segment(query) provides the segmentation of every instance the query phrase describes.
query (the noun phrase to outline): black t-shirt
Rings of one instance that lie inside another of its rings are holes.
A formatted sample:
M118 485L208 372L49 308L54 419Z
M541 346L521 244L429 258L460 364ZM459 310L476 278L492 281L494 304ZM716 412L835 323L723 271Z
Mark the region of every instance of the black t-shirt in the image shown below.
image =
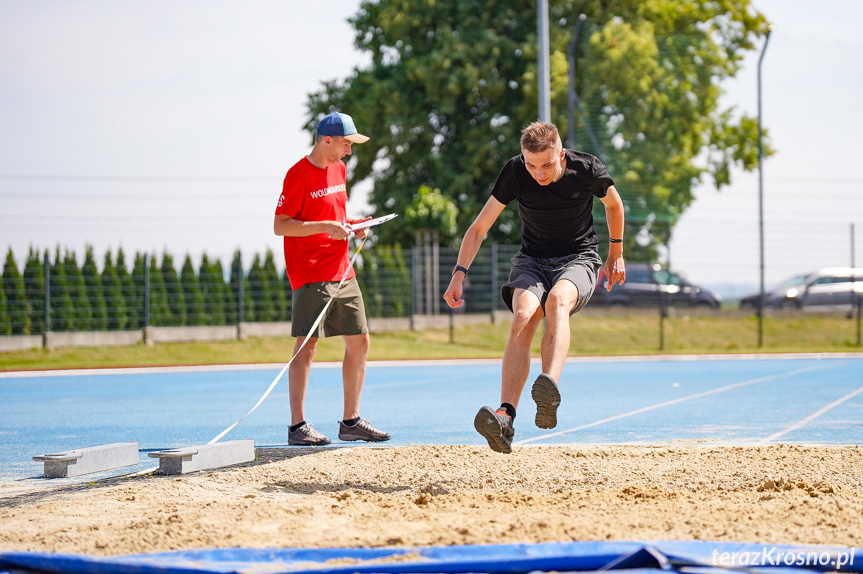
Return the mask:
M522 252L533 257L558 257L577 253L588 249L598 251L598 243L593 224L592 209L594 196L601 198L606 196L608 188L615 183L599 159L587 153L566 149L566 169L560 180L542 187L528 172L523 155L515 156L507 162L499 175L492 192L493 197L505 205L517 199L522 225Z

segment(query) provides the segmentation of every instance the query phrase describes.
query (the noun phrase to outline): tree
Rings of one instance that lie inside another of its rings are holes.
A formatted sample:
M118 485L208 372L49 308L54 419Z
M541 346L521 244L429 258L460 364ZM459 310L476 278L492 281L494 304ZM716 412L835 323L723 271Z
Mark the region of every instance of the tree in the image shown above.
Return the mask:
M186 309L182 286L179 279L177 271L174 265L173 258L166 250L162 254L161 277L166 293L169 312L165 319L164 325L181 326L186 324ZM153 278L151 275L151 282Z
M88 330L104 330L108 328L108 312L106 306L104 288L101 277L96 264L92 246L87 245L85 249L85 259L82 268L83 279L86 286L86 303L90 310L91 314L91 323L85 328Z
M65 251L62 265L64 270L66 286L69 292L70 299L73 307L72 312L73 321L70 330L77 331L84 331L92 328L93 310L90 305L83 270L78 266L76 252L67 249Z
M280 320L285 321L290 321L292 317L292 289L286 268L279 274L279 291L284 300L283 315Z
M228 288L225 282L221 262L217 259L210 261L204 252L199 270L199 282L204 302L205 324L212 325L222 325L226 324L225 312L228 301Z
M443 195L439 189L432 189L427 186L421 186L417 195L405 211L405 220L406 226L415 231L431 231L436 233L441 241L448 243L454 239L458 232L457 222L458 208L452 199Z
M123 293L123 286L112 256L110 248L105 253L101 278L105 295L105 304L108 311L108 317L107 328L111 330L124 330L129 321L126 298Z
M21 335L30 333L30 320L23 278L18 269L11 246L7 252L2 278L2 288L6 301L6 312L10 321L12 334Z
M271 299L274 308L273 321L279 321L286 320L288 312L287 297L289 293L284 291L284 284L280 277L275 265L273 250L267 248L263 265L263 274L267 283L267 290Z
M355 269L358 284L363 295L363 299L366 313L368 317L378 317L382 316L383 296L380 286L380 275L382 264L379 255L380 248L362 254L362 266Z
M230 280L230 289L229 298L226 304L225 312L226 320L229 324L235 324L239 322L239 302L241 282L245 282L241 252L237 249L232 257ZM245 291L246 285L242 283L244 311L243 322L252 321L251 309L248 305Z
M28 310L31 325L30 334L44 334L44 313L45 279L44 263L38 251L31 246L29 250L23 274Z
M321 91L309 95L309 130L320 116L337 108L350 113L370 141L359 148L348 165L353 183L372 177L373 187L369 200L377 215L395 211L403 214L423 186L436 187L459 204L458 228L464 231L486 201L504 161L519 153L519 131L537 116L536 11L532 0L484 0L480 2L380 0L363 2L357 15L350 21L356 31L355 45L371 56L371 66L356 70L342 81L327 82ZM566 137L568 65L566 56L577 17L584 12L590 20L581 44L589 56L578 59L578 91L585 113L578 121L597 141L597 146L578 146L603 158L616 181L636 227L652 237L657 220L672 221L693 201L692 189L702 176L712 177L717 188L728 183L728 167L735 163L749 170L757 165L756 124L752 118L719 108L720 82L737 74L743 55L766 30L766 21L747 0L652 0L551 0L550 9L552 118ZM492 240L515 244L521 235L514 208L506 209L489 233ZM378 233L381 243L411 242L413 228L382 225Z
M117 251L116 261L114 266L123 296L126 319L125 324L121 325L118 318L117 328L121 329L132 329L141 328L143 324L143 270L144 266L143 255L137 253L132 268L141 270L140 281L136 281L130 273L126 263L124 250L120 247Z
M173 270L171 261L166 268L164 261L161 270L157 263L157 259L154 253L149 259L149 286L150 308L150 324L156 326L162 326L175 325L176 323L172 318L172 310L169 304L169 295L165 283L163 273L163 269Z
M190 257L187 253L181 272L180 281L183 292L185 307L186 324L200 326L206 324L205 303L199 280L197 276Z
M6 298L4 290L0 288L0 335L12 335L12 322L8 312Z
M145 309L146 303L145 299L147 296L145 286L146 283L145 276L148 265L147 256L139 252L136 253L132 272L128 277L128 285L124 279L122 270L126 267L120 263L124 260L124 254L122 249L118 250L117 265L118 274L124 284L124 288L127 298L128 307L132 310L135 318L130 321L130 328L143 328L145 325ZM152 324L152 317L149 322Z
M67 283L65 266L58 246L55 250L54 262L51 266L49 276L51 325L47 325L45 329L61 331L73 331L75 322L74 306L70 289Z
M249 290L245 290L245 296L249 298L253 305L254 313L254 321L263 322L268 322L277 320L277 314L276 309L270 289L269 276L260 257L257 253L253 259L248 275L248 280Z

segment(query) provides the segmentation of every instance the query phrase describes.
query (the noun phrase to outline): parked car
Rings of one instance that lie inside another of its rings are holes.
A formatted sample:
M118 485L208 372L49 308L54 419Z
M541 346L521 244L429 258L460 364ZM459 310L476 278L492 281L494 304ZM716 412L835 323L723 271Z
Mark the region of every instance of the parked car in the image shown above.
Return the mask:
M764 306L772 308L789 308L793 309L816 308L844 310L850 310L859 297L863 297L863 268L841 267L823 268L801 276L790 278L768 293L765 293ZM741 308L757 308L758 294L752 294L740 300Z
M812 273L804 273L787 278L775 287L764 291L763 307L777 307L782 306L788 292L793 289L795 292L805 281ZM760 292L748 295L740 299L739 304L740 309L757 309Z
M670 272L657 264L626 263L626 280L623 285L616 284L611 291L607 291L607 282L603 269L600 273L591 303L608 306L660 306L664 292L665 304L672 306L696 306L718 308L721 304L721 296L711 290L692 284L680 276Z

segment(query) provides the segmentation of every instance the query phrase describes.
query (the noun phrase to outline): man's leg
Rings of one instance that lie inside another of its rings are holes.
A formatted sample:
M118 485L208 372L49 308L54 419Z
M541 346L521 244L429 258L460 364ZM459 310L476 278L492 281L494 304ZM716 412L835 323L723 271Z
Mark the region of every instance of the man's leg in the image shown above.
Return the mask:
M359 410L360 395L363 387L370 340L369 333L344 337L346 347L343 365L344 409L343 419L339 425L339 440L354 441L381 442L390 440L390 434L375 428L366 420L360 417Z
M550 290L546 303L546 316L547 324L541 347L542 372L537 378L531 390L531 395L537 406L535 422L538 428L551 429L557 425L557 410L562 400L557 386L568 351L570 342L570 313L577 303L578 297L578 288L568 280L561 280Z
M539 300L535 294L525 289L518 288L514 290L512 303L513 311L513 322L503 359L501 401L517 407L520 396L527 379L530 368L530 349L537 329L543 318L543 312Z
M546 303L546 313L547 323L541 346L541 357L543 373L550 375L555 381L559 380L569 349L571 336L570 325L570 314L578 301L578 288L568 280L560 280L550 291Z
M512 452L512 441L514 437L513 420L515 414L513 410L516 406L530 369L530 348L538 326L542 319L543 314L539 300L535 294L522 288L516 288L513 293L512 306L514 317L510 335L504 355L502 372L501 407L498 411L486 406L482 407L474 418L475 429L483 436L494 451L507 454Z
M311 337L308 342L294 359L289 368L289 398L291 413L291 427L305 421L304 412L304 400L308 383L309 375L317 344L318 337ZM297 337L294 349L295 355L306 337Z
M344 336L345 346L345 352L343 365L344 412L343 420L351 420L359 417L359 403L365 375L368 351L370 344L370 334L366 334Z

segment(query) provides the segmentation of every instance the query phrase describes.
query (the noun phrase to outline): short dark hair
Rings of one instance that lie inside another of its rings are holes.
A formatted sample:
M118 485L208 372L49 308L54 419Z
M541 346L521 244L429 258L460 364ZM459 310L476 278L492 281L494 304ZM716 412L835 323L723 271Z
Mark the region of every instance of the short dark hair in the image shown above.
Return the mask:
M522 130L521 143L521 148L526 151L533 153L538 153L554 147L560 140L558 129L554 124L548 122L536 121L530 124Z

